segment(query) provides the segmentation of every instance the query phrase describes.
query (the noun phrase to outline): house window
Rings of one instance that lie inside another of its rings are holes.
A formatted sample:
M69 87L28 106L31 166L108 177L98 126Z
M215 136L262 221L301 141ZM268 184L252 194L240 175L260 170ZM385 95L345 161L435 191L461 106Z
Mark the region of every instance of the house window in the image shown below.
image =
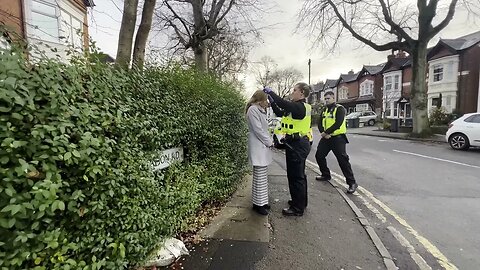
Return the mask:
M391 107L392 107L390 102L386 102L385 105L385 116L387 117L391 115Z
M367 80L363 82L360 87L360 96L364 96L373 95L373 81Z
M71 14L64 10L62 10L61 13L62 27L63 37L67 43L72 44L76 48L83 48L83 39L82 41L83 33L83 22Z
M31 0L31 19L29 23L28 22L29 34L33 37L44 41L55 42L59 42L59 19L57 6L55 0Z
M443 65L439 64L433 66L433 81L436 82L441 81L443 78L443 74L444 70L443 69Z
M387 76L386 78L385 76L385 90L387 91L392 89L392 78L391 76Z
M449 97L446 97L446 106L451 106L451 101L452 97L451 96L447 96Z
M399 75L395 75L394 78L394 89L397 90L401 88L399 86L400 82L400 77Z
M405 104L405 113L406 111L405 117L407 118L411 118L411 107L410 103L406 103L408 104Z
M348 99L348 88L343 88L339 89L339 94L338 98L339 100L344 99Z

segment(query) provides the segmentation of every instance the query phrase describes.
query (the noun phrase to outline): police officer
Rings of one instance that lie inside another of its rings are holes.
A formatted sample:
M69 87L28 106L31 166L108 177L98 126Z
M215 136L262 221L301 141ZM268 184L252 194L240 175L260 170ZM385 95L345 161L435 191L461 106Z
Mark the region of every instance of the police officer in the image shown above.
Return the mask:
M346 152L346 145L348 142L346 135L346 130L345 109L343 106L335 104L334 94L332 91L328 91L324 94L324 98L326 105L320 116L319 126L318 126L321 136L315 156L322 176L317 176L315 180L323 181L327 181L331 179L330 171L327 165L326 157L331 150L336 157L343 174L349 187L347 191L350 194L355 192L358 186L355 179L349 160L349 156Z
M278 96L269 88L263 89L269 95L273 110L276 115L281 117L282 130L285 134L287 174L291 199L289 202L290 207L282 210L282 214L286 216L302 216L307 205L307 180L305 172L305 165L306 159L310 151L310 144L308 136L311 128L311 106L305 102L311 90L309 85L305 83L297 83L294 87L293 93L291 95L291 101L287 101Z

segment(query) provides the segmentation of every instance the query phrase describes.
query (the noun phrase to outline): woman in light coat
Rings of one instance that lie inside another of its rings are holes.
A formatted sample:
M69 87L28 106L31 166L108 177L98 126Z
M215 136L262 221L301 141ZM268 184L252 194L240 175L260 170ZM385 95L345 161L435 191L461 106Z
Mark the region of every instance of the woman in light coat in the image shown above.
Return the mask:
M267 215L270 207L268 203L268 182L267 178L268 174L268 166L272 161L272 154L271 149L273 146L273 140L268 131L267 114L267 109L269 105L267 98L267 94L260 90L255 92L247 104L246 109L246 116L249 130L248 139L248 155L250 164L253 166L253 174L252 195L253 209L258 213L262 215Z

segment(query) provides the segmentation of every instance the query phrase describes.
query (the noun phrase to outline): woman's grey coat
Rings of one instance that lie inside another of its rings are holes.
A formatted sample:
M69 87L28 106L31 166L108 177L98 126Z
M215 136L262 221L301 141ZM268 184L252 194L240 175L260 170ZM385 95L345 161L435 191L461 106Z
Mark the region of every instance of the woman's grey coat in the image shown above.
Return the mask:
M249 131L248 138L248 155L250 164L254 166L268 166L272 161L272 153L269 148L273 143L272 137L270 135L268 129L267 115L265 109L256 104L252 104L248 110L246 115L248 124Z

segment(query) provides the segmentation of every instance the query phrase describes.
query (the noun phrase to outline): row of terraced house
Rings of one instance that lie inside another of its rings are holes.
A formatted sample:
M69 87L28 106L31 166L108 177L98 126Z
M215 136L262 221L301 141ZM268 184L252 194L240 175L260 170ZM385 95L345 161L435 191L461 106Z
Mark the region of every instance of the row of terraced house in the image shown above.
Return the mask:
M313 85L313 93L309 99L310 104L322 103L323 95L326 91L333 91L336 95L336 102L343 105L349 113L356 111L372 111L387 118L395 118L402 119L405 125L411 125L412 117L410 99L412 72L412 59L402 51L388 56L387 62L373 66L365 66L358 72L351 71L346 74L341 74L339 78L327 80ZM429 112L436 107L442 107L449 113L457 113L461 114L480 111L480 83L479 79L480 65L480 31L454 39L442 39L434 46L429 49L427 57L428 63L427 85L428 91L428 108Z

